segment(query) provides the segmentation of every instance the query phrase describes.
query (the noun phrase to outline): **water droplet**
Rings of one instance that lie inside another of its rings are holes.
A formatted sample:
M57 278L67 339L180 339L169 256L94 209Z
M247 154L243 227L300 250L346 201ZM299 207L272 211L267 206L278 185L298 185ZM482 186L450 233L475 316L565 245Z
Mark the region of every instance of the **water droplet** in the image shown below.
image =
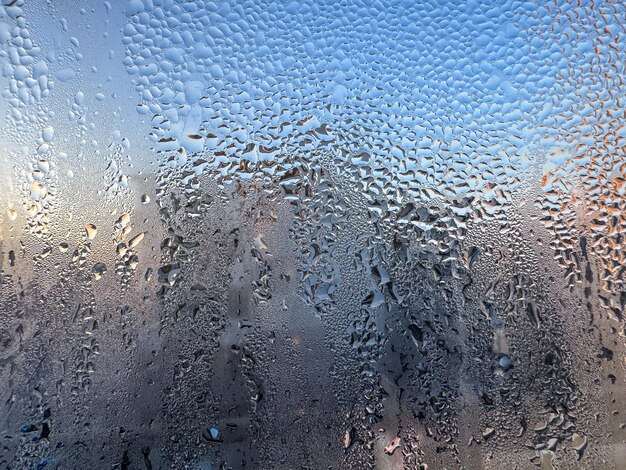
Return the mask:
M97 263L93 266L92 270L95 280L97 280L101 279L103 275L107 272L107 268L105 264L103 263Z
M128 243L129 248L135 248L143 239L145 235L146 234L142 232L131 239Z
M54 134L54 130L52 126L48 126L43 129L42 133L42 137L45 142L50 142L53 140Z
M86 223L85 228L86 235L89 240L93 240L95 237L97 233L97 229L95 225L93 224L87 224Z

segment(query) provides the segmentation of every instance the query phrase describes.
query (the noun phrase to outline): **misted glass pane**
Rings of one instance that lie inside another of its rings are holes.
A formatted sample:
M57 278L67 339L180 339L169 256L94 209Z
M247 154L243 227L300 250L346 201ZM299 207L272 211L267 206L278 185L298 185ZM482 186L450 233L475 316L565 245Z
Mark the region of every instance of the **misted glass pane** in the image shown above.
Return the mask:
M626 468L625 303L626 299L626 2L614 0L495 1L491 0L293 0L197 1L169 0L1 0L0 29L0 469L336 469L597 470Z

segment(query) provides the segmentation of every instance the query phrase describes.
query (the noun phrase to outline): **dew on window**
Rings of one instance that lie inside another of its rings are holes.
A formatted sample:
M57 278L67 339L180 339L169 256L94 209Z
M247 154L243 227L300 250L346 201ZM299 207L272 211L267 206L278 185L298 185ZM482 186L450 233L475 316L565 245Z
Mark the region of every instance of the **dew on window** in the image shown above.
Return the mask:
M626 5L618 1L381 1L155 0L104 1L3 0L0 11L0 469L324 469L626 469L626 329Z

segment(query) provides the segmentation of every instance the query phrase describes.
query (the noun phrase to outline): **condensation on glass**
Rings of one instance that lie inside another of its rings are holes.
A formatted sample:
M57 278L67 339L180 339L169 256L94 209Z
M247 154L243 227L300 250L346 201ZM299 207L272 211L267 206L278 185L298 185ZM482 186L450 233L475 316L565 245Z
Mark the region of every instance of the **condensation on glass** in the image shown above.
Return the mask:
M626 303L626 4L616 0L540 1L345 1L2 0L0 19L0 469L599 469L626 469L626 403L624 321Z

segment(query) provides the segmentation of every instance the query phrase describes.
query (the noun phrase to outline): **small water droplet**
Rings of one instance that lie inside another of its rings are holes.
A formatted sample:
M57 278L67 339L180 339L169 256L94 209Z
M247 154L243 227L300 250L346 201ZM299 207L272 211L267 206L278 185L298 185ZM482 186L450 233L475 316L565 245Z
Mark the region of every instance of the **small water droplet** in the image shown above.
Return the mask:
M53 140L54 134L54 130L52 126L48 126L43 129L42 133L42 137L45 142L50 142Z
M93 224L86 224L85 227L86 234L89 240L93 240L95 237L97 233L97 229L95 225Z

